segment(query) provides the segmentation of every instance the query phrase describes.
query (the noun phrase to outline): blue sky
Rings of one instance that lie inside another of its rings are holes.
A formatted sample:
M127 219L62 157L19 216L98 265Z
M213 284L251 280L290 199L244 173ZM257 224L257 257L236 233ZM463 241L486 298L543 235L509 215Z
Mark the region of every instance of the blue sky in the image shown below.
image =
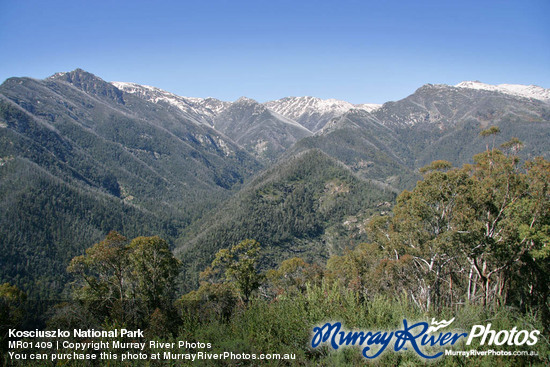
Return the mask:
M204 97L210 96L229 101L246 96L262 102L283 97L308 95L346 100L355 103L379 103L404 98L422 85L428 83L455 84L464 80L478 80L491 84L509 83L534 84L550 89L550 1L482 1L437 0L385 1L286 1L184 1L66 1L0 0L0 80L16 75L44 78L56 72L82 68L108 81L128 81L155 86L183 96Z

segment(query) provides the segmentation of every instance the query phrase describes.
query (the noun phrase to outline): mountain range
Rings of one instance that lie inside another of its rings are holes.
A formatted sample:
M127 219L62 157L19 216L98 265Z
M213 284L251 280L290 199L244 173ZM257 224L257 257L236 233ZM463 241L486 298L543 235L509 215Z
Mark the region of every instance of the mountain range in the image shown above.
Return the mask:
M197 272L211 260L216 251L247 238L256 238L265 244L265 268L297 254L316 262L366 239L363 224L371 215L385 212L400 190L412 188L419 177L418 169L436 159L445 159L457 166L471 161L473 155L517 136L524 144L520 157L550 156L550 91L541 87L513 85L492 86L478 82L464 82L455 86L426 84L402 100L376 105L306 97L289 97L262 103L243 97L232 103L211 98L181 97L154 87L122 82L108 82L81 69L56 74L43 80L10 77L0 87L0 231L2 239L0 282L14 283L36 298L58 297L68 290L65 269L69 260L114 229L130 236L158 234L168 239L185 265L183 283L194 284ZM498 126L501 132L492 139L480 137L480 131L490 126Z

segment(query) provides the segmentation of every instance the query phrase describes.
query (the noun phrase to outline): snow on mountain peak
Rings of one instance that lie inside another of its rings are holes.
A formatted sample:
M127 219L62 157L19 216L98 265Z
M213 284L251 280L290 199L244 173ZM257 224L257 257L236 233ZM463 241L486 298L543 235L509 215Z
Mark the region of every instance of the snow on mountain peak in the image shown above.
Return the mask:
M354 105L345 101L334 99L322 99L314 97L306 96L304 97L288 97L273 101L266 102L265 105L276 112L291 118L297 118L301 115L305 114L320 113L332 113L343 114L353 108L363 109L369 111L380 107L380 105L370 104L366 104Z
M213 124L213 118L230 105L230 103L218 100L210 97L205 99L201 98L187 97L182 97L155 87L133 83L123 82L111 82L115 87L127 93L134 94L153 103L163 102L171 105L182 111L184 115L201 123L205 123L209 125Z
M246 104L257 104L259 103L255 100L244 96L242 96L236 100L235 103Z
M365 103L367 104L356 104L354 108L367 111L368 112L370 112L374 111L378 109L383 105L379 104Z
M368 104L354 105L348 102L335 99L322 99L314 97L306 96L304 97L288 97L277 100L266 102L264 105L271 110L290 119L297 121L311 131L316 131L320 129L329 121L333 118L340 116L352 109L361 109L370 112L380 107L380 105Z
M506 84L493 85L487 84L477 81L465 81L456 85L457 88L465 88L492 91L527 98L531 98L549 102L550 100L550 89L546 89L538 86L532 85Z

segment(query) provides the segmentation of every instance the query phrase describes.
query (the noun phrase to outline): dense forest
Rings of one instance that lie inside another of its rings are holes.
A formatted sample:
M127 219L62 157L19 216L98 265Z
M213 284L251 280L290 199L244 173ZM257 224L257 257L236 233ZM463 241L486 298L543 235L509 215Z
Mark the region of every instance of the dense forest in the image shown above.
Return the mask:
M266 105L244 98L234 102L176 96L160 89L125 83L110 83L79 68L40 80L29 78L8 78L0 87L0 238L2 242L0 283L11 283L36 300L68 298L71 292L67 267L70 260L114 230L131 238L138 236L161 236L183 262L181 274L176 281L181 292L193 290L198 284L198 275L213 259L217 250L230 247L249 237L263 244L262 269L272 268L288 258L301 257L307 262L323 263L362 242L371 242L365 222L375 215L389 212L399 191L412 189L420 178L419 169L434 160L445 159L457 167L472 162L472 157L486 148L486 140L478 131L493 125L501 129L491 145L496 147L516 136L525 143L517 155L523 161L539 156L549 159L550 111L547 101L485 90L426 84L410 96L371 111L353 109L316 117L328 123L312 134L297 122L274 112Z
M186 235L176 242L176 255L183 261L182 282L187 290L196 286L198 273L210 263L218 250L236 245L245 238L253 238L263 244L261 263L263 268L272 268L285 259L298 256L310 262L325 262L330 255L337 254L368 238L364 228L364 222L374 215L387 212L395 198L394 192L355 177L348 168L318 150L313 149L284 160L257 177L232 198L186 230Z
M67 274L65 270L69 260L100 240L112 229L130 236L158 235L173 242L187 225L228 197L252 174L261 168L260 164L232 142L223 140L219 133L206 126L201 126L169 110L131 95L125 95L111 84L81 70L40 81L27 78L10 78L0 86L0 234L2 241L0 281L17 285L33 299L57 299L67 296Z
M444 356L435 361L441 365L548 365L550 237L549 162L550 111L548 101L486 90L427 84L408 97L369 111L354 108L331 116L314 134L287 116L278 115L263 104L244 98L236 102L180 97L155 88L125 83L110 83L80 69L42 79L10 78L0 86L0 331L3 364L36 365L29 360L13 360L7 343L12 330L141 330L145 334L135 340L167 343L185 340L209 344L209 348L179 348L173 352L224 352L292 354L293 359L265 362L272 365L356 365L366 362L361 348L312 345L314 328L328 322L341 322L344 330L395 331L409 322L450 321L455 332L467 332L476 324L492 325L493 330L541 332L536 344L498 346L532 353L528 356ZM376 365L414 365L423 360L413 350L387 351L372 362ZM457 344L452 350L489 350L490 346L478 340L471 345ZM140 360L142 365L180 365L180 361ZM58 362L44 361L43 365L88 365L68 358ZM19 341L39 341L36 351L52 357L40 340L20 336ZM89 356L100 356L102 352L88 344L83 350ZM226 365L228 361L200 361L205 365ZM115 356L130 350L105 347ZM252 361L234 360L232 365L257 364ZM70 335L70 341L81 342L85 339ZM152 356L155 348L148 345L145 352ZM443 349L426 347L427 354ZM121 361L109 361L110 365L126 365ZM70 346L58 350L71 353Z
M295 359L291 361L268 361L272 365L355 365L365 363L360 348L310 348L312 328L329 320L338 320L351 330L397 330L404 320L454 319L453 329L469 330L474 324L490 322L494 330L511 330L515 327L540 330L541 336L535 345L518 347L514 349L536 351L537 355L512 357L492 356L445 356L434 362L442 366L543 365L550 363L548 279L550 275L550 162L539 157L522 163L516 155L523 144L515 138L497 149L490 142L499 129L491 128L481 132L487 141L487 150L474 157L474 163L456 167L445 161L435 161L423 169L423 178L411 191L404 191L397 197L395 206L387 213L370 213L365 225L366 241L346 249L340 254L329 254L327 259L291 257L273 266L264 260L271 250L259 239L243 238L238 242L220 249L201 270L198 288L180 295L174 282L183 266L170 250L167 242L158 237L137 237L131 240L113 231L82 254L72 259L67 270L72 276L72 301L52 307L42 320L48 329L81 327L108 330L124 327L144 329L146 338L164 341L190 340L211 343L211 352L238 351L242 353L292 353ZM0 289L3 347L5 352L6 325L16 327L32 317L23 313L24 293L5 283ZM411 350L404 352L386 352L372 362L376 365L413 365L423 361ZM271 186L264 183L255 188L272 200L281 200L282 205L294 195L282 196L276 179ZM250 361L222 361L200 361L203 365L256 364ZM477 341L471 346L459 345L457 349L493 349ZM4 352L4 361L16 365L30 365L24 361L14 362ZM297 174L308 165L301 164L288 172ZM149 359L132 364L158 365ZM65 365L87 365L78 361L65 361ZM303 229L312 228L304 216ZM174 361L164 361L168 365L181 364ZM111 365L125 365L111 360ZM320 163L311 157L307 161Z

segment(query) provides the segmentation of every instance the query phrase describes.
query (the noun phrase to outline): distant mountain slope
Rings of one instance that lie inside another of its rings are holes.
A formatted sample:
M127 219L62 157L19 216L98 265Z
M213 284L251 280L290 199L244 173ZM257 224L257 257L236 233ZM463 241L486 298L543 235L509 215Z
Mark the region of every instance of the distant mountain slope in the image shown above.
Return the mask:
M20 260L13 268L1 266L0 281L14 281L20 285L28 283L25 289L31 289L40 273L33 271L32 253L42 253L41 264L58 264L51 281L57 284L52 293L59 291L67 258L77 254L111 229L123 231L128 235L160 234L169 238L177 237L177 233L203 212L231 194L231 189L262 167L255 159L222 134L207 126L185 118L170 109L124 92L95 76L78 69L72 72L57 74L47 79L11 78L0 86L0 181L3 209L0 213L4 241L3 248L21 249ZM58 253L64 253L63 261L59 261ZM16 279L26 273L30 278ZM50 234L51 228L56 228L54 237ZM18 218L19 224L12 223L13 218ZM56 251L45 250L55 247Z
M185 195L185 188L196 187L212 195L211 191L222 193L259 168L258 163L230 140L215 130L191 120L184 119L170 110L123 92L93 75L80 70L69 73L65 73L40 81L29 79L10 79L0 87L3 100L31 116L37 125L57 132L63 139L65 145L57 144L52 149L67 147L71 152L59 157L73 172L77 172L93 186L102 187L93 171L105 166L116 179L121 191L120 197L139 205L158 206L158 198L162 196L169 206L184 207L190 201L199 200L193 195ZM31 137L39 146L45 143L39 137ZM14 124L7 129L18 127Z
M340 253L342 249L365 240L364 221L373 214L388 209L386 202L394 200L394 194L357 178L343 165L318 150L309 150L280 162L262 174L221 207L195 224L185 237L179 240L176 253L184 261L186 270L184 278L196 280L198 272L211 262L216 252L248 238L256 239L262 244L264 256L263 263L265 267L273 266L285 258L300 256L309 260L322 260L334 253Z
M499 122L505 119L512 119L530 121L547 121L546 113L549 107L548 103L535 99L531 100L497 91L427 84L418 89L411 95L399 101L386 103L379 109L372 113L373 119L389 127L401 128L414 126L435 131L451 130L459 127L467 121L477 121L482 127Z
M410 96L400 101L387 103L369 116L370 120L391 128L399 136L402 143L408 147L414 160L413 167L418 168L437 159L446 159L457 165L470 161L473 155L485 149L487 141L479 136L480 131L490 126L498 126L501 130L495 141L497 146L513 137L519 138L525 145L521 154L526 157L537 155L549 156L550 150L549 140L550 134L550 104L540 100L525 98L490 90L452 87L444 85L425 85Z
M369 112L377 109L381 105L373 104L368 104L354 105L348 102L332 99L328 99L324 100L316 97L287 97L278 100L266 102L264 105L270 109L286 117L296 121L313 132L317 131L324 127L330 120L341 116L345 113L354 108L360 109Z
M538 99L544 101L550 101L550 89L546 89L538 86L532 85L504 84L496 85L491 85L479 82L480 81L465 81L456 85L456 87L461 88L485 90L498 92L526 98Z
M27 293L30 299L55 299L66 296L67 287L70 280L65 271L71 258L82 253L84 249L104 238L105 234L111 230L117 230L131 237L142 235L160 235L166 238L176 237L179 229L178 223L160 215L127 203L105 192L62 180L52 175L42 167L26 158L11 156L4 161L0 169L0 236L2 240L0 255L0 283L8 282L16 285ZM172 212L167 208L167 214Z
M310 131L294 121L288 119L270 110L263 105L251 99L242 97L238 100L222 111L214 120L214 127L219 131L225 134L243 147L249 152L262 161L273 161L281 155L285 150L304 137L313 135Z
M413 156L408 147L393 130L373 120L369 113L361 110L353 110L334 120L328 124L320 131L315 136L303 139L291 148L286 154L290 156L298 152L315 148L319 149L349 167L353 172L366 179L372 180L397 192L402 188L412 186L420 178L414 171L412 162Z
M172 106L181 111L182 117L212 126L215 117L232 103L218 100L214 98L202 98L182 97L155 87L136 84L137 83L117 82L111 82L112 85L127 93L133 94L151 102L163 104L166 106Z
M154 87L122 82L112 82L111 84L124 92L132 94L146 100L172 109L175 114L179 114L184 118L214 127L218 131L226 135L257 158L263 161L272 161L293 144L305 136L313 135L310 131L299 124L272 111L256 101L244 97L234 102L226 102L211 98L204 99L200 98L182 97Z
M360 175L385 183L399 190L412 187L419 177L414 171L436 159L446 159L457 166L470 161L473 155L485 150L487 141L479 136L481 130L494 125L500 127L501 133L494 139L497 146L513 137L517 137L524 142L523 157L539 155L550 157L550 104L537 99L528 99L497 91L428 84L420 88L413 94L399 101L385 103L382 107L371 112L352 110L338 119L334 119L313 137L303 139L290 150L288 155L304 149L317 148L343 162Z
M379 106L355 106L346 102L305 97L291 97L262 104L246 98L231 103L212 99L180 97L156 88L121 82L110 83L80 69L56 74L47 79L9 78L0 87L0 235L2 239L0 258L0 282L13 282L34 297L58 296L64 289L67 278L64 271L68 261L114 228L129 236L158 234L178 244L178 253L187 261L187 272L194 277L219 249L253 236L267 246L266 267L294 254L317 260L366 238L361 230L363 220L377 210L374 206L391 200L395 192L415 186L419 168L439 158L460 165L471 160L472 155L517 136L524 144L521 157L540 155L550 159L550 104L547 90L539 87L510 85L491 86L469 81L456 86L426 85L404 99ZM488 139L479 136L480 131L495 124L502 132ZM241 190L242 185L263 169L267 169Z

